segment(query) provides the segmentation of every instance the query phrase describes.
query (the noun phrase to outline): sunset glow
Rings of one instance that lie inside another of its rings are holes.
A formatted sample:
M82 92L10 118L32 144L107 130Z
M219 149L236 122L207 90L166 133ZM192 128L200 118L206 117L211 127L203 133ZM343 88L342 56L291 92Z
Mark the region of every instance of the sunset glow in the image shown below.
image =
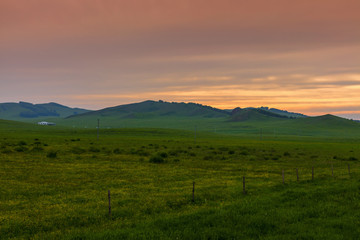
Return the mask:
M69 106L96 109L152 99L181 102L194 102L224 109L267 106L312 115L320 115L330 113L360 120L360 0L321 0L317 1L259 0L249 1L227 0L218 1L198 0L169 1L163 0L119 0L66 0L58 1L36 0L1 0L0 5L0 102L11 102L26 101L34 103L55 102Z

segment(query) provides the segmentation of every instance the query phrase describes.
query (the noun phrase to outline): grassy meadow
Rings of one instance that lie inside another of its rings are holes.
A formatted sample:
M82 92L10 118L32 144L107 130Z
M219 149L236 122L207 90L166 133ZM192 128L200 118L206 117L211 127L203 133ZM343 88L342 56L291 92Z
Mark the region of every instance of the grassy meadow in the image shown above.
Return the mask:
M0 239L359 239L360 233L360 139L350 134L331 137L319 134L315 136L302 136L269 132L248 134L244 132L230 135L213 131L196 131L152 128L138 128L100 129L99 140L96 129L81 129L61 126L51 127L5 121L0 121ZM108 189L111 193L111 216L108 207ZM243 193L243 176L246 182L246 194ZM194 181L195 183L194 202L192 194ZM312 181L312 168L314 168L314 178ZM297 182L296 169L300 176Z

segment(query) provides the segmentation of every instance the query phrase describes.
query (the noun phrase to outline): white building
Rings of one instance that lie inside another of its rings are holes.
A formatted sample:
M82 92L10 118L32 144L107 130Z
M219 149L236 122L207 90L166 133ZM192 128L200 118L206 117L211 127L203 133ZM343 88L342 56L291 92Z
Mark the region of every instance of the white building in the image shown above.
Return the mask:
M39 125L45 125L54 126L57 124L50 122L43 121L36 123Z

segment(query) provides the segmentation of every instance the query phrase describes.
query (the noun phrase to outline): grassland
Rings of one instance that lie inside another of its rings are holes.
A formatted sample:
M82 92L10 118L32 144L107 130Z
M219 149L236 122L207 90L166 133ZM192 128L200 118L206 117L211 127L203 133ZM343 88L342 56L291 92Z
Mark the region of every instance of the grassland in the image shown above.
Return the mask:
M194 136L194 131L147 128L101 129L98 140L96 129L81 129L62 127L37 126L0 120L0 238L5 239L357 239L360 234L360 163L360 139L351 134L331 137L324 135L310 136L264 133L260 139L259 134L243 132L235 136L211 132L199 131ZM111 190L111 217L108 213L108 190ZM243 194L243 176L245 176L247 194ZM193 182L195 182L195 202L192 201ZM299 171L299 182L296 178L296 167ZM281 182L284 169L285 185ZM314 180L312 180L312 167L314 167Z

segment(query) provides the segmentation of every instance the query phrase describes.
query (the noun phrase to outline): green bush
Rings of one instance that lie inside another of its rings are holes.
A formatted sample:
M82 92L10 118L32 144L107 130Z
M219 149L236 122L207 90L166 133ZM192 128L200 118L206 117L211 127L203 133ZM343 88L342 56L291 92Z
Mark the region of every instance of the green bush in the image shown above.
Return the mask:
M18 144L18 146L24 146L28 144L24 141L19 141Z
M55 151L50 151L47 153L47 157L50 158L56 158L57 156L57 152Z
M14 148L15 151L20 152L26 152L28 149L24 146L17 146L19 147Z
M115 154L119 154L123 152L118 148L114 149L113 152Z
M150 163L164 163L165 161L164 160L161 156L157 155L156 156L152 156L149 160Z

